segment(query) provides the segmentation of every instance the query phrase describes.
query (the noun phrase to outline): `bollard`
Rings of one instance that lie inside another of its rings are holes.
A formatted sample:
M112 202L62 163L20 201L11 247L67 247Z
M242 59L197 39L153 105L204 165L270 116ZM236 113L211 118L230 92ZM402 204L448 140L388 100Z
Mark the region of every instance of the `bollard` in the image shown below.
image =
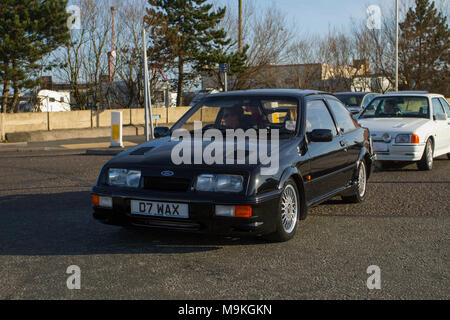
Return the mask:
M110 148L123 148L122 134L122 130L123 118L122 112L116 111L112 111L111 114L111 141Z
M0 113L0 142L1 142L6 139L5 136L5 129L4 131L5 124L4 126L5 122L5 117L3 113L4 112Z

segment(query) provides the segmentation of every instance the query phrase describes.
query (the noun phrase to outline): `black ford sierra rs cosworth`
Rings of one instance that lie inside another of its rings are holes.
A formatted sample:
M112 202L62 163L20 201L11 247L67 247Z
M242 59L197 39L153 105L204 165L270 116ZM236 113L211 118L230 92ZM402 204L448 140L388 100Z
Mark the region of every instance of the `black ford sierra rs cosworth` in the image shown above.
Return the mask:
M93 214L95 219L107 224L134 227L162 228L182 231L262 235L273 241L286 241L294 236L300 220L307 218L307 208L339 195L345 202L360 202L365 199L367 182L374 165L375 158L368 129L360 127L343 104L330 93L307 90L268 89L218 93L206 96L190 109L171 127L156 127L154 131L155 139L121 153L107 162L102 168L96 185L92 190Z

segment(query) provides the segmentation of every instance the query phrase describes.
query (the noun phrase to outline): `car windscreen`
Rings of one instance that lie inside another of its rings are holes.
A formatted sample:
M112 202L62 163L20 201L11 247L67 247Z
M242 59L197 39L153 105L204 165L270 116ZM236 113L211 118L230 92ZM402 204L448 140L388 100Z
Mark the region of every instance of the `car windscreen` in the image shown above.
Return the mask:
M357 107L361 106L361 103L364 97L364 95L356 94L335 94L335 96L347 106L353 107Z
M387 118L400 117L425 118L429 118L429 105L427 97L409 96L390 96L388 97L378 97L371 101L371 102L364 110L361 114L360 118Z
M203 131L210 129L226 130L228 129L241 130L256 129L267 129L269 130L278 129L281 137L294 135L296 131L299 111L298 100L294 98L247 97L218 97L214 98L205 98L198 103L189 111L173 126L171 130L182 129L193 131L195 122L200 122L196 128L200 125Z

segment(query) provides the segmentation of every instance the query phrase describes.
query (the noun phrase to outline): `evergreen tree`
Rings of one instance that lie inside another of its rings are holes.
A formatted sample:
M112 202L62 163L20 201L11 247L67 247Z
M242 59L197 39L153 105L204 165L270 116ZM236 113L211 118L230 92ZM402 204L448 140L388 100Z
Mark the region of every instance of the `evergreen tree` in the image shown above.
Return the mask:
M217 11L212 10L213 6L204 0L149 0L150 7L145 18L147 24L150 28L153 50L157 54L151 59L162 65L175 65L178 72L177 89L177 105L182 105L183 86L186 80L192 80L195 73L222 62L234 62L233 68L245 61L245 55L233 53L227 55L223 50L230 42L224 30L217 27L225 14L225 8L218 8Z
M437 92L448 96L450 92L448 84L449 78L450 48L450 33L447 22L447 17L436 10L434 1L424 0L416 0L414 9L410 8L406 15L404 22L400 24L401 31L400 44L400 75L405 78L400 80L400 89L427 90L431 92Z
M245 73L244 72L248 70L248 66L246 66L247 54L249 47L248 45L244 46L241 53L237 51L233 52L232 49L234 44L230 44L226 46L221 46L217 49L210 52L205 52L201 54L199 58L200 64L199 71L203 72L209 75L214 75L217 79L219 84L221 84L222 89L225 89L224 79L216 66L218 64L229 64L229 70L228 75L231 76L235 75L238 77Z
M70 39L70 34L67 25L69 15L66 11L67 0L2 0L0 4L0 77L3 87L2 111L6 113L7 99L10 88L14 89L13 109L18 103L18 96L21 89L34 87L37 82L36 73L43 70L43 63L41 59ZM50 69L52 64L46 63L45 68Z

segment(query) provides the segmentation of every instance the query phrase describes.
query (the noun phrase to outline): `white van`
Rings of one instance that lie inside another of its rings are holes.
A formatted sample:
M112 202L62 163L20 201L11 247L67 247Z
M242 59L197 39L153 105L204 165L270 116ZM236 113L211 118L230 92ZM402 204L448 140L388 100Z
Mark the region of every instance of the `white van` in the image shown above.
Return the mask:
M37 93L37 102L34 106L29 102L21 102L19 106L19 112L54 112L71 111L70 100L70 91L54 91L45 89L41 90Z

